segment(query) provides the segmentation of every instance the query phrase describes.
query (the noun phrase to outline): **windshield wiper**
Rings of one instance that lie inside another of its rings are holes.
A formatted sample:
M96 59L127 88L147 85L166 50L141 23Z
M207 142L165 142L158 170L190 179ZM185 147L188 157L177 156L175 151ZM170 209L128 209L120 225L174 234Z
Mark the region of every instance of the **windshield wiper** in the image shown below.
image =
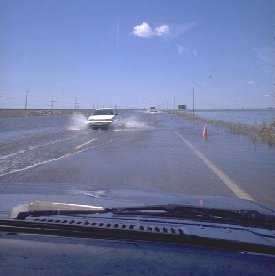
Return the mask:
M108 208L86 205L59 203L40 201L36 201L29 204L25 204L14 207L10 215L10 218L23 220L27 217L31 216L33 217L55 215L83 215L96 214L111 213L118 216L139 216L165 218L176 218L185 219L208 222L224 223L254 226L275 229L275 216L263 214L255 210L229 210L188 206L174 204L160 205L152 205L137 207L130 207Z
M61 203L42 201L35 201L28 204L22 204L13 208L10 214L10 218L15 219L19 219L23 220L27 217L32 216L37 217L41 216L60 215L86 214L105 213L106 208L96 206L75 204Z
M120 208L112 209L112 213L118 215L137 215L172 218L177 218L195 220L208 222L227 223L233 224L255 226L259 226L267 228L275 229L275 216L271 215L263 214L255 210L230 210L198 207L173 204L169 204L167 205L159 205L139 207Z

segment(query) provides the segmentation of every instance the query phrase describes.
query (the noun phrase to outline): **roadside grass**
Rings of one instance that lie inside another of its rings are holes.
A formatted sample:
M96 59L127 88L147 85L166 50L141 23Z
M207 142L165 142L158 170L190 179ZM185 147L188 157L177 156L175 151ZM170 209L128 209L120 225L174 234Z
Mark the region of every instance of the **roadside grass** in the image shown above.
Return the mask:
M254 126L236 122L228 122L220 120L212 119L205 119L197 115L194 115L187 112L179 112L175 114L177 114L181 116L190 121L197 121L202 122L206 124L210 124L220 128L228 129L231 133L242 135L245 135L249 137L253 140L257 140L266 143L270 146L275 146L275 120L271 123L263 123L259 125Z

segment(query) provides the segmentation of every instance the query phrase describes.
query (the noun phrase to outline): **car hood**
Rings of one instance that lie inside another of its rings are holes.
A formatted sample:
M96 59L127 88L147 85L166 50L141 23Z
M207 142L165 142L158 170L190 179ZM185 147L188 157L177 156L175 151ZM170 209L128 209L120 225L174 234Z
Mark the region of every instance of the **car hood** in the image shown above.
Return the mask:
M92 115L88 117L88 120L111 120L113 119L115 115Z
M194 196L186 195L184 196L155 191L131 190L124 189L104 190L100 190L78 189L77 184L74 185L70 184L71 189L67 189L69 184L59 183L61 184L43 184L39 183L25 184L20 183L12 184L7 183L0 186L0 217L5 218L8 216L12 208L18 205L32 202L37 200L57 202L100 206L105 208L126 207L153 205L180 204L180 205L207 208L230 210L251 210L268 215L275 215L274 210L254 201L250 201L232 197L203 196L199 195Z

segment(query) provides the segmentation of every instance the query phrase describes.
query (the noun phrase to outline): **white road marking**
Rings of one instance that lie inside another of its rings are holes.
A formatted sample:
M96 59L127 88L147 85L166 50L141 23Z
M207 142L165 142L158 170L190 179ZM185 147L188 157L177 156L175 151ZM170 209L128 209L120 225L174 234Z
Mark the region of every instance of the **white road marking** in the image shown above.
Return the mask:
M92 139L76 147L75 146L75 150L78 150L85 146L89 144L95 140L97 139L95 138Z
M208 159L197 149L177 131L175 131L175 132L181 139L193 152L198 158L202 160L207 167L227 186L237 197L248 200L254 200L252 196L251 196L239 187L229 176L224 173L219 169Z

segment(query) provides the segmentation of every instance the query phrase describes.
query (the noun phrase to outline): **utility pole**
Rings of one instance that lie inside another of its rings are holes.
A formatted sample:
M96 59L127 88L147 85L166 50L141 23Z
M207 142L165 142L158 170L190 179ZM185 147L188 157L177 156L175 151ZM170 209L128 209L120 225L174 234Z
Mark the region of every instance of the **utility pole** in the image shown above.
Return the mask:
M28 94L28 90L26 90L25 93L26 93L25 98L25 111L27 108Z
M77 102L77 98L75 98L75 109L78 109L80 104L80 103Z
M194 87L193 89L193 116L194 114Z
M175 106L175 95L174 98L174 111L176 109Z
M51 102L51 109L53 109L53 105L55 101L56 103L56 100L52 100L48 102Z

